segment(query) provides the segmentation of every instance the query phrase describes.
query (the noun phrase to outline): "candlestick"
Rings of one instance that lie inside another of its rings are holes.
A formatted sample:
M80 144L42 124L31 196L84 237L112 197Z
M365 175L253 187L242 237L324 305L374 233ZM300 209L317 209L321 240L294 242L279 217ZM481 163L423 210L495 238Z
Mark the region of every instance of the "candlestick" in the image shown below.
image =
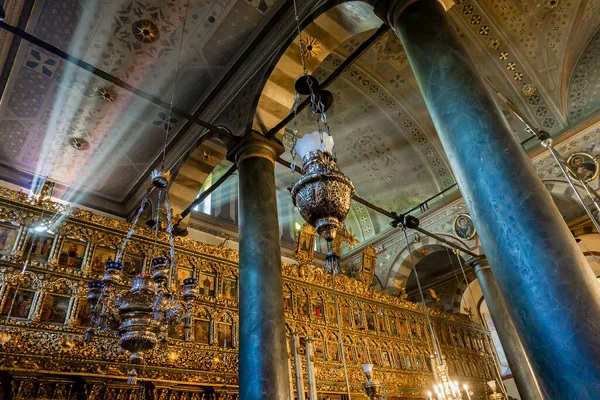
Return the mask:
M468 388L469 387L465 384L464 386L463 384L463 387L465 391L465 392L467 395L468 400L471 400L470 394Z
M429 390L427 393L429 398L429 400L432 400L432 394Z

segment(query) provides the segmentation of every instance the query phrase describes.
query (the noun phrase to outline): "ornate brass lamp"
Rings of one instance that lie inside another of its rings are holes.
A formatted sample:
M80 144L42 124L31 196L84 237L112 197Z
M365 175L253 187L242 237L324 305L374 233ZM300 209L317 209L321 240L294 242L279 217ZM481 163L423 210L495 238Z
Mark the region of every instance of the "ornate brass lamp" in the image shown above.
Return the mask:
M178 288L171 282L177 275L173 237L173 227L168 194L166 190L164 195L167 212L167 230L170 240L170 258L160 257L153 258L151 273L139 273L131 281L131 286L127 290L122 276L123 264L119 261L148 199L144 198L128 234L115 261L108 262L102 279L90 282L87 300L90 304L90 314L91 326L86 332L85 338L88 342L97 330L118 335L120 348L130 352L130 363L143 363L143 353L155 348L158 343L167 340L169 328L184 321L185 337L189 337L191 326L191 313L198 296L198 282L195 277L184 280L182 288ZM168 173L152 172L152 180L154 187L158 189L160 199L164 188L168 185ZM159 222L154 235L158 235ZM133 369L132 376L136 374Z
M367 379L367 382L362 383L363 388L368 398L372 400L381 400L385 399L385 395L381 383L372 379L373 368L373 364L362 364L363 370Z
M487 382L488 387L492 390L493 393L489 395L488 399L493 400L501 400L505 399L504 395L501 393L497 393L497 382L494 380L492 380Z
M291 194L293 203L298 209L305 221L316 228L317 233L325 239L329 244L333 243L336 233L341 227L342 222L346 217L350 207L351 198L354 191L354 186L349 178L335 169L337 163L332 154L333 140L330 135L322 131L316 131L299 139L296 144L296 152L301 157L304 174L291 188ZM329 252L333 252L331 247Z

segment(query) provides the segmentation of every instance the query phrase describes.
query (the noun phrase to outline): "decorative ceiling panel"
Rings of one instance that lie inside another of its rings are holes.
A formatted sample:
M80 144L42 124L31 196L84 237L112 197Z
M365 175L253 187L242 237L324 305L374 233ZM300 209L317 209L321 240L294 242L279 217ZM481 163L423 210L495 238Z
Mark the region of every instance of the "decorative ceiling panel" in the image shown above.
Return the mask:
M10 142L0 150L0 162L33 174L40 174L65 185L114 202L123 203L161 151L167 126L173 134L183 123L180 118L50 54L26 42L22 42L0 106L0 131L5 133ZM235 57L275 3L271 1L221 0L188 0L110 1L47 0L36 3L27 30L41 39L167 102L173 100L175 105L191 112L200 104L224 75ZM75 138L82 144L78 150L69 143ZM173 96L171 91L177 74L178 81Z

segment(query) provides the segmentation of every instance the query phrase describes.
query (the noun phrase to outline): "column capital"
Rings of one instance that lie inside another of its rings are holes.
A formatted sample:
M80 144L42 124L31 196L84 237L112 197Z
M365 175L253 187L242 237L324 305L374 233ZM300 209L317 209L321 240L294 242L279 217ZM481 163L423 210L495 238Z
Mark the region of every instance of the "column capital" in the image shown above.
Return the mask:
M480 256L472 258L465 262L465 266L473 268L474 271L477 275L477 272L481 270L486 268L490 268L488 260L486 256L484 255L480 255Z
M238 163L247 158L254 157L260 157L268 159L274 164L276 159L285 151L285 147L275 138L270 139L252 130L230 149L227 154L227 160Z
M374 10L375 14L383 21L392 27L397 26L395 22L405 9L412 4L423 0L381 0L376 3ZM452 0L437 0L437 3L441 4L446 12L456 3Z

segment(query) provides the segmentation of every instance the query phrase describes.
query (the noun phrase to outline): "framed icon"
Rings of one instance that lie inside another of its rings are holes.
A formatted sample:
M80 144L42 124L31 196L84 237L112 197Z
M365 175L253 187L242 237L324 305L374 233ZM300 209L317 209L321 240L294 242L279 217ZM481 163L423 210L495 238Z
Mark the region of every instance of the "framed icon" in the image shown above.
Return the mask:
M14 247L19 231L19 227L8 223L0 223L0 255L10 255Z
M62 266L80 269L82 266L87 245L87 243L71 238L65 238L62 244L58 259L58 264Z
M453 229L455 236L461 239L470 240L474 238L476 234L476 230L471 217L467 214L458 214L454 220L453 225Z
M569 172L571 176L582 180L585 182L589 182L593 180L598 176L599 170L599 166L597 161L594 157L587 153L580 152L572 154L567 160L567 163L571 168Z

